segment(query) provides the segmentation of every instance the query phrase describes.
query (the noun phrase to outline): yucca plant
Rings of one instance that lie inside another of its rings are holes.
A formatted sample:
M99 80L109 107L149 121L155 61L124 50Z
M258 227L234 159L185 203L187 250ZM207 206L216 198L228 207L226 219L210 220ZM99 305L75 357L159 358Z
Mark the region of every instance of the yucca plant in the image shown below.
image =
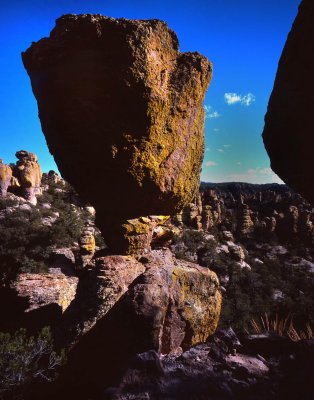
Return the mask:
M253 333L258 334L269 332L275 333L279 335L288 337L295 342L306 339L314 339L314 334L312 329L309 323L306 324L306 330L297 330L294 326L293 321L293 317L290 315L284 318L280 318L277 313L272 319L266 312L263 317L262 315L259 322L254 319L250 321L252 329L252 332L246 331L247 334Z

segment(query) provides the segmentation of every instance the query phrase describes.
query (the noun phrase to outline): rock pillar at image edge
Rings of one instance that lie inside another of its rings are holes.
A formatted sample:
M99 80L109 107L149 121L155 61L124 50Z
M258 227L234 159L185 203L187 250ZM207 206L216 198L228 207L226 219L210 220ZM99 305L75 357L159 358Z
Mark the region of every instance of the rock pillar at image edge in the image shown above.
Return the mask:
M313 159L314 137L314 122L313 118L314 112L314 2L310 0L303 0L299 8L299 12L289 35L280 59L276 79L265 119L265 126L263 134L264 143L271 160L271 167L280 177L288 185L303 196L313 204L314 200L314 180Z
M8 187L10 186L12 175L12 169L7 165L2 162L2 159L0 159L0 196L6 196Z
M180 53L176 35L164 22L157 20L132 20L108 18L100 15L65 15L58 19L49 37L32 44L22 56L25 67L31 79L33 91L37 100L41 123L49 148L55 159L62 176L74 186L81 196L88 200L96 208L98 225L111 249L119 253L127 252L115 237L123 234L125 221L150 215L171 215L180 210L191 201L198 188L204 149L204 120L203 99L212 76L212 67L207 58L197 53Z

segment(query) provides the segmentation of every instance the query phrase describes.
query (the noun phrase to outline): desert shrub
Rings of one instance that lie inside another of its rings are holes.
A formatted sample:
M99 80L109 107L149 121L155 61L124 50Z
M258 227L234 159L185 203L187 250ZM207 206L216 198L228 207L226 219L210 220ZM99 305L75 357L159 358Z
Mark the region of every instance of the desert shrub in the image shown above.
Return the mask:
M38 197L38 206L30 206L29 210L17 206L5 214L5 218L0 219L0 284L5 285L9 284L20 272L28 272L37 273L46 272L49 258L51 252L54 248L71 246L74 242L78 241L81 232L89 216L78 206L73 205L70 200L78 201L72 188L68 185L52 184L43 195ZM6 199L1 199L0 207L4 210L15 205L10 198ZM43 218L57 216L55 221L49 226L43 224ZM49 209L40 206L44 203L50 203Z
M0 226L0 283L5 284L13 280L18 272L23 272L27 271L32 272L36 271L41 272L46 271L47 268L45 262L48 256L47 249L50 243L49 238L49 227L42 225L42 218L39 210L32 206L30 210L24 210L16 207L12 212L8 213L5 218L1 219Z
M268 332L277 334L281 336L290 338L291 340L296 342L301 340L314 339L314 333L310 323L307 322L303 330L295 328L292 315L288 315L287 317L281 317L277 314L272 317L266 313L257 320L251 320L251 330L246 333L253 333L258 334Z
M24 329L21 329L12 335L8 333L0 333L0 397L13 399L22 398L23 392L33 385L44 382L51 382L56 378L60 367L65 361L64 353L57 354L53 348L53 343L49 327L45 327L38 335L29 337Z

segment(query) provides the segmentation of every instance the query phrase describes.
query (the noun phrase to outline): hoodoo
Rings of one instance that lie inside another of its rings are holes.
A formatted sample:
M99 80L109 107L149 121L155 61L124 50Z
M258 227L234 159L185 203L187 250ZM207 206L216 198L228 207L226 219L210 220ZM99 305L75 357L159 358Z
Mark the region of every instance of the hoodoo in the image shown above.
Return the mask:
M151 215L170 215L180 210L191 201L198 188L204 149L204 117L203 102L205 93L211 79L212 67L207 58L197 53L180 53L176 35L164 22L157 20L132 20L108 18L100 15L66 15L58 19L49 37L32 44L23 55L23 62L31 79L33 91L37 100L42 127L50 150L53 155L64 178L70 182L83 197L89 200L96 210L98 225L112 251L118 253L136 253L143 244L136 244L124 237L146 233L141 220L137 227L134 219Z

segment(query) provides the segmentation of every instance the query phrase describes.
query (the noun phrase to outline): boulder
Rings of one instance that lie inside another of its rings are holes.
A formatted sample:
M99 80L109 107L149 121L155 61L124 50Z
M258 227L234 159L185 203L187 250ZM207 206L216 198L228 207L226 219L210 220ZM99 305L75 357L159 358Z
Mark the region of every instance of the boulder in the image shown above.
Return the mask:
M139 351L144 351L152 349L165 354L175 350L180 347L185 349L208 338L216 329L220 313L221 303L221 295L218 279L215 273L198 265L184 261L175 259L170 250L153 250L138 261L130 256L104 256L96 259L96 266L85 274L81 276L75 300L68 309L64 317L63 329L67 332L66 339L70 345L78 342L81 336L91 330L98 320L104 319L109 312L113 315L115 307L119 302L124 311L123 327L137 339L131 345Z
M159 354L168 354L181 348L186 349L197 343L204 341L217 327L221 304L221 292L216 274L198 265L175 259L169 250L153 250L138 261L130 256L107 256L96 259L96 266L81 276L76 297L64 314L60 327L60 338L64 340L58 344L62 347L75 344L70 352L67 367L61 380L69 392L82 383L88 389L95 387L101 383L104 387L114 381L136 354L152 350Z
M265 117L265 127L263 133L264 144L270 157L272 169L291 187L313 204L314 200L314 192L313 188L314 176L312 165L312 149L314 145L313 127L314 99L314 77L313 73L314 67L314 5L312 0L303 0L300 5L298 14L291 29L280 59L274 87L269 101L267 113Z
M41 123L50 151L54 156L63 177L74 186L77 191L95 207L97 214L97 222L107 243L113 252L120 254L125 251L116 239L121 233L121 227L126 221L150 215L170 215L179 211L192 200L198 188L204 149L204 116L203 103L205 92L211 79L212 69L211 63L199 53L180 53L176 35L164 22L157 20L132 20L108 18L100 15L66 15L58 19L49 37L32 44L22 56L25 67L31 79L32 88L37 100Z

